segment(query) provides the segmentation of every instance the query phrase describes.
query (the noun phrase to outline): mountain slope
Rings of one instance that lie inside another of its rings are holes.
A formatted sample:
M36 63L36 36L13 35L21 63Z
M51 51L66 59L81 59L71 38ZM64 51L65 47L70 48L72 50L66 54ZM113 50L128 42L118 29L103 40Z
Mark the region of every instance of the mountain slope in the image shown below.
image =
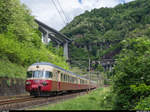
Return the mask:
M20 77L25 78L26 68L31 64L37 62L45 61L46 62L50 62L57 65L62 67L65 69L69 69L69 67L64 58L57 55L52 52L52 50L47 49L47 48L41 41L41 35L39 31L38 30L38 26L35 22L33 16L31 16L30 11L23 5L21 5L19 0L7 0L9 1L4 0L0 0L0 43L0 77Z
M63 33L74 40L74 41L70 47L70 55L72 62L72 66L79 66L85 69L88 67L88 56L89 58L90 56L91 60L95 60L110 59L115 58L114 56L119 53L121 49L120 42L121 41L127 38L139 37L140 36L144 35L150 37L150 0L137 0L123 5L121 4L113 8L105 8L95 9L91 11L92 12L87 11L79 16L75 17L75 19L63 29L60 31ZM96 68L96 66L93 67Z

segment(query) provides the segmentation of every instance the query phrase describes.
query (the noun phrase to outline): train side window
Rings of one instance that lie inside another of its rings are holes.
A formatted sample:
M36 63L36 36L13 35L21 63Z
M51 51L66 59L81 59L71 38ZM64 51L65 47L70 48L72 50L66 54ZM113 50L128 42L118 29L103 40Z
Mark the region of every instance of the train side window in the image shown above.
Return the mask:
M72 81L74 84L74 77L72 77Z
M61 72L61 81L63 81L63 74Z
M65 80L67 83L67 77L65 73Z
M70 75L70 81L72 84L72 77Z
M71 83L73 83L73 77L71 77Z
M70 78L67 74L68 80L68 82L70 82Z
M70 82L70 77L68 75L68 82Z
M66 75L64 73L63 77L64 75L64 80L66 83Z
M70 83L71 81L71 77L69 76L70 81L69 79Z
M64 76L66 75L62 74L62 81L66 81L65 80Z
M62 74L60 74L61 79L60 79L62 82Z
M72 83L74 83L74 77L72 77Z
M65 78L66 76L66 82L68 82L68 76L66 74Z
M31 78L32 76L32 71L28 71L27 74L27 78Z
M74 84L75 82L75 78L73 76L72 81Z
M63 76L63 80L65 81L65 73Z
M72 82L72 77L70 77L70 82Z
M76 82L76 78L74 76L74 85Z
M66 74L64 74L64 80L66 83L67 79Z
M75 84L77 84L77 78L75 78Z
M45 78L52 78L53 76L52 72L46 71L45 74Z

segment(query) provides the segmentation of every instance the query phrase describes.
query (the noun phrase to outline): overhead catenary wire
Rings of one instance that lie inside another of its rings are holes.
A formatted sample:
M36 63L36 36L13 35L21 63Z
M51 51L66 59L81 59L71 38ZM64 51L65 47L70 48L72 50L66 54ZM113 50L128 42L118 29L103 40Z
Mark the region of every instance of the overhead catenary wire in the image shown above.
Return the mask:
M54 5L54 6L62 19L65 25L66 23L64 18L61 14L61 13L58 8L55 2L53 1L55 0L51 0Z
M122 4L125 4L125 0L120 0L121 5Z
M66 19L67 23L69 23L69 20L64 11L59 1L60 0L56 0L56 1L58 4L63 14Z

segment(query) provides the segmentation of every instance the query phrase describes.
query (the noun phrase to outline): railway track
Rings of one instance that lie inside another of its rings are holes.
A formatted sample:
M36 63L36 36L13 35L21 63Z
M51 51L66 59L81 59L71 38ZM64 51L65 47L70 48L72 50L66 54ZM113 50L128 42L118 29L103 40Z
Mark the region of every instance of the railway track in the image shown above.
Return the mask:
M12 96L0 96L0 101L3 100L4 100L7 99L5 100L10 99L22 98L30 95L27 93L25 94L18 95Z
M54 103L62 101L68 99L73 98L80 95L86 94L88 92L80 92L76 93L62 94L61 95L48 97L40 97L34 98L36 97L27 96L22 98L10 99L0 100L0 111L3 110L16 110L20 109L19 110L31 108L37 105L51 104Z
M37 100L40 98L37 98L29 96L23 96L25 97L22 97L18 98L20 97L16 98L6 99L2 100L1 98L0 103L0 111L3 110L7 110L20 108L20 105L26 102L35 101L33 100Z
M18 103L19 102L20 103L21 102L33 100L34 97L27 96L23 98L20 98L10 99L0 100L0 106L13 103Z

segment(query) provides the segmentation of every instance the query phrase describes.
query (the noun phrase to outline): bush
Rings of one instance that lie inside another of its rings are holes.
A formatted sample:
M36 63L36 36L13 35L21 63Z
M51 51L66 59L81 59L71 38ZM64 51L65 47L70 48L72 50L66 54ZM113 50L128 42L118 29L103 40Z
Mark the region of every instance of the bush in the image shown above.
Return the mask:
M135 108L137 110L150 110L150 96L148 97L147 97L138 102L138 103Z
M4 77L19 78L25 78L26 77L26 73L27 67L24 67L15 63L10 62L7 58L1 58L0 61L0 77Z
M133 38L122 41L122 45L123 49L119 56L118 57L115 68L114 69L113 86L114 100L114 109L134 109L134 106L135 108L137 102L141 100L140 99L148 96L150 92L149 90L150 82L150 73L149 69L150 65L150 56L149 58L150 52L150 41L147 37L144 37L140 38Z
M31 64L37 62L45 61L46 62L50 62L59 66L60 66L65 69L69 69L69 67L64 58L60 56L57 55L61 54L62 53L57 53L56 55L53 53L48 49L46 47L41 41L41 35L38 30L38 25L34 22L34 17L30 15L30 11L23 5L21 4L19 0L7 0L9 1L4 0L0 0L0 27L0 64L0 76L18 76L22 77L24 74L25 68ZM6 58L6 64L2 64L5 60L1 59L2 57Z

